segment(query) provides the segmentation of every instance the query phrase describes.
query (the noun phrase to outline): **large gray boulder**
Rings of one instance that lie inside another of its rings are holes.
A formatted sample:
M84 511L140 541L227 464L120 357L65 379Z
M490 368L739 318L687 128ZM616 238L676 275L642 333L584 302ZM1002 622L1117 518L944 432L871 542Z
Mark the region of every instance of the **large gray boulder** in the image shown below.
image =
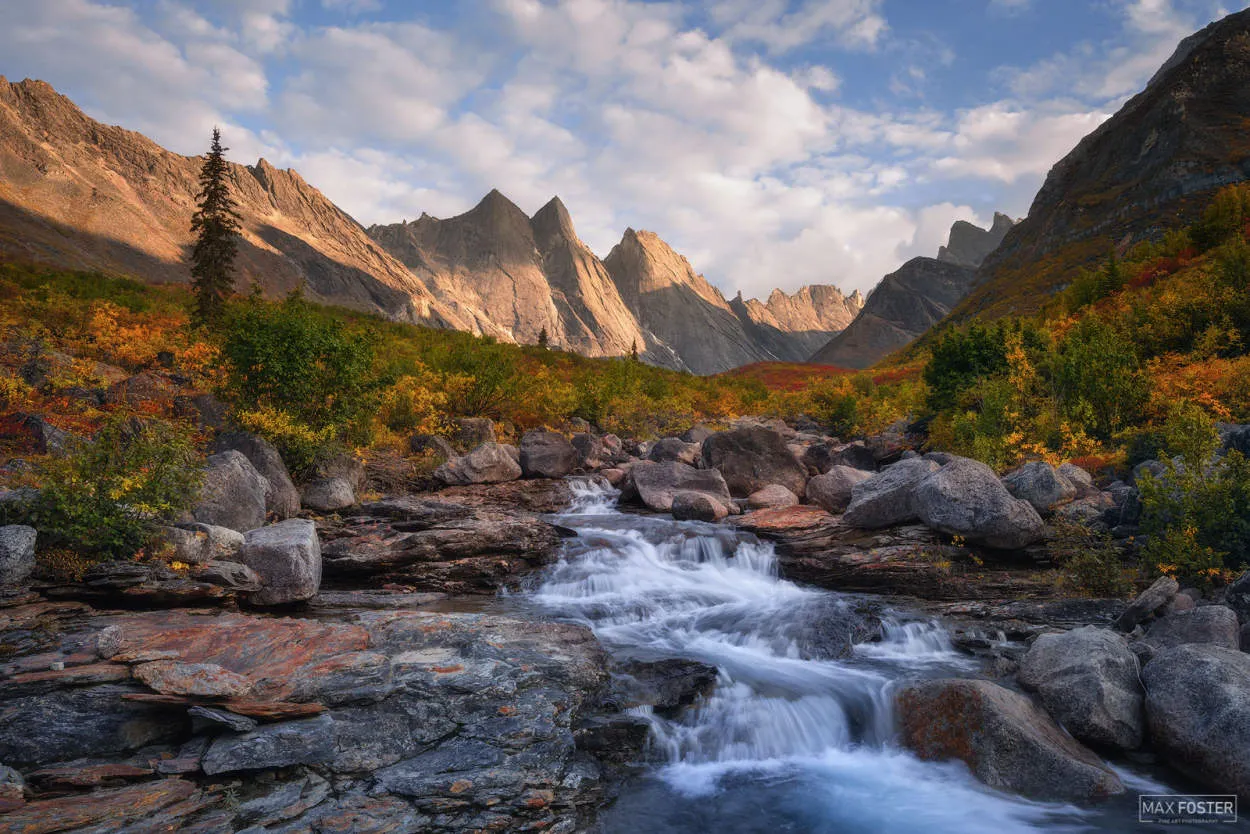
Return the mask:
M649 461L639 461L631 467L622 492L621 501L627 503L640 503L653 510L661 512L672 512L674 497L681 492L704 493L727 507L732 499L723 476L717 470L700 470L678 462L661 463Z
M876 529L914 521L919 519L913 501L913 494L916 487L922 480L940 469L939 463L922 458L916 458L898 462L853 486L851 500L843 516L843 520L852 527Z
M833 465L826 473L810 478L807 485L807 497L808 501L821 507L828 512L836 514L843 513L851 501L854 487L874 476L871 472L842 465Z
M592 433L582 432L574 435L570 441L577 455L577 467L585 471L597 470L612 462L614 457L600 437Z
M225 432L217 436L210 445L209 450L214 453L233 450L243 454L268 483L270 488L267 499L267 510L281 520L297 515L300 509L300 496L278 451L273 445L263 438L247 432Z
M1084 801L1123 793L1124 787L1119 778L1098 757L1077 742L1025 696L984 680L940 679L910 685L901 690L896 699L904 744L925 760L961 759L978 779L993 788L1013 792L1033 799L1055 801Z
M322 573L322 561L320 545L314 522L302 519L291 519L272 525L252 530L247 533L242 547L232 560L248 566L258 574L264 586L262 590L250 596L248 601L257 605L283 605L311 599L318 591Z
M0 526L0 587L20 585L33 573L35 567L35 548L37 533L35 528L23 525Z
M161 531L164 538L173 548L173 560L192 565L200 565L217 560L228 560L236 554L242 546L244 539L244 534L230 528L200 523L190 523L169 527L164 527Z
M527 478L561 478L571 474L578 465L579 457L577 451L569 440L563 435L555 432L540 430L534 430L525 433L520 442L520 464L523 476Z
M1037 692L1049 714L1078 739L1095 747L1131 750L1141 746L1144 727L1143 695L1137 658L1122 636L1108 630L1087 626L1062 633L1044 634L1038 637L1022 660L1017 678L1024 687Z
M764 427L744 427L714 434L703 441L702 456L704 467L721 471L732 495L746 497L764 487L773 484L784 486L800 498L805 494L807 471L794 456L781 433Z
M691 520L709 522L717 522L727 517L729 513L727 506L718 499L704 492L696 492L687 491L677 493L672 499L671 512L675 520Z
M1003 477L1002 483L1013 497L1028 501L1039 514L1046 515L1052 512L1061 505L1071 502L1077 495L1077 487L1048 463L1041 461L1032 461Z
M1162 576L1144 591L1124 610L1115 623L1116 628L1125 632L1130 632L1139 624L1145 621L1165 607L1180 590L1179 584L1176 579L1168 576Z
M300 494L303 505L309 509L319 512L333 512L353 506L357 503L357 497L351 482L347 478L337 476L317 479L303 485Z
M451 439L454 446L458 449L467 451L475 449L484 444L498 442L493 422L488 418L460 418L457 422Z
M785 487L774 483L752 493L747 499L747 505L751 510L781 508L799 505L799 499L795 494Z
M1012 498L993 471L983 463L965 458L956 458L925 478L917 484L912 494L912 503L918 518L930 528L994 548L1013 549L1024 547L1042 539L1046 527L1037 511L1026 501Z
M1156 654L1144 668L1142 677L1146 692L1145 708L1149 731L1154 745L1169 764L1209 787L1222 792L1236 793L1243 799L1250 799L1250 697L1250 655L1215 645L1188 644L1167 649Z
M702 443L688 442L676 437L666 437L656 442L648 451L647 459L654 462L669 462L676 461L692 466L696 466L701 456Z
M1237 650L1240 644L1240 628L1236 614L1230 608L1219 605L1210 605L1186 610L1177 610L1154 621L1143 639L1157 651L1185 644L1207 644ZM1181 594L1174 599L1189 599Z
M1240 621L1245 622L1250 621L1250 571L1245 571L1236 580L1227 587L1224 599L1226 604L1230 606L1237 614Z
M269 483L253 466L246 456L237 451L230 450L210 456L207 460L199 502L191 512L196 522L229 528L242 533L262 526L266 519L266 505Z
M1073 463L1067 462L1060 465L1057 470L1058 474L1066 479L1077 491L1078 496L1097 490L1092 477L1089 472Z
M463 485L487 483L498 483L516 480L522 476L522 469L511 447L491 442L480 445L468 454L451 459L438 467L434 472L434 477L448 485Z

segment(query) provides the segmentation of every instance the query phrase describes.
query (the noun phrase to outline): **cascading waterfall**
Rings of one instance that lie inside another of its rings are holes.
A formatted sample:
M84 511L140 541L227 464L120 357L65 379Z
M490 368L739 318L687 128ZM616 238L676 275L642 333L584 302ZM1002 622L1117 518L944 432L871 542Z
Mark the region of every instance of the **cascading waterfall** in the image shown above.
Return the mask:
M864 599L801 587L779 578L773 547L726 526L618 513L614 491L577 479L574 508L558 520L579 533L528 599L549 614L589 625L614 656L643 660L687 658L716 666L720 677L712 694L674 719L651 715L653 753L661 761L654 774L626 791L604 819L605 831L987 831L1088 829L1086 815L1075 809L1023 801L984 789L960 765L925 763L892 745L892 693L899 680L921 676L969 675L975 671L971 661L955 651L938 623L881 610L879 638L849 647L848 633L861 618Z

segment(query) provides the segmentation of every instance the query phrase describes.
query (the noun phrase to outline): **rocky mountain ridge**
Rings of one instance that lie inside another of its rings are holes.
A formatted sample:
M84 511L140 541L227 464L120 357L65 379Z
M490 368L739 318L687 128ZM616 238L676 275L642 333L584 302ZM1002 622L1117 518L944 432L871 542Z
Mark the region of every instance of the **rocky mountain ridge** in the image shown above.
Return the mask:
M974 289L955 311L954 319L1032 312L1069 282L1074 272L1138 241L1159 238L1165 230L1191 222L1215 189L1250 178L1250 147L1245 126L1250 115L1250 14L1249 10L1231 14L1183 40L1147 85L1052 168L1032 204L1027 218L1009 232L1001 245L979 268Z
M253 167L232 163L229 174L243 220L238 289L255 284L269 295L280 295L302 285L311 298L418 324L463 330L512 342L536 343L544 330L551 345L592 356L623 356L636 348L645 362L708 374L762 359L803 359L812 344L849 323L859 303L832 287L814 287L736 308L655 234L629 231L617 248L622 254L639 245L645 257L617 257L614 271L577 237L568 209L556 197L531 218L496 190L464 215L443 220L424 215L414 222L364 228L292 170L280 170L262 158ZM200 159L170 152L141 134L97 122L43 81L10 82L0 77L0 258L132 275L149 282L185 282Z

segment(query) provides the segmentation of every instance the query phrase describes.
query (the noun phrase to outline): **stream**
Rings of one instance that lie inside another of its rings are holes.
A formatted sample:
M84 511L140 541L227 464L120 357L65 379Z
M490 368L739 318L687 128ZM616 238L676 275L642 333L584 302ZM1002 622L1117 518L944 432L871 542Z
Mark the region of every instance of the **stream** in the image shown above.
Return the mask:
M881 622L880 640L856 644L849 656L831 660L822 656L822 631L814 624L854 620L870 599L804 587L779 578L773 545L725 526L622 513L615 508L616 493L577 481L575 507L554 520L577 531L563 557L527 595L526 603L551 616L588 625L611 654L625 660L693 659L717 667L720 677L713 693L671 719L637 708L651 723L653 769L626 784L616 802L602 813L599 831L609 834L656 832L743 834L750 832L893 832L1142 831L1136 820L1136 794L1173 792L1150 778L1117 766L1128 792L1093 809L1029 801L988 789L975 780L961 763L925 763L893 743L892 694L901 682L919 677L976 676L979 662L955 650L940 623L872 601Z

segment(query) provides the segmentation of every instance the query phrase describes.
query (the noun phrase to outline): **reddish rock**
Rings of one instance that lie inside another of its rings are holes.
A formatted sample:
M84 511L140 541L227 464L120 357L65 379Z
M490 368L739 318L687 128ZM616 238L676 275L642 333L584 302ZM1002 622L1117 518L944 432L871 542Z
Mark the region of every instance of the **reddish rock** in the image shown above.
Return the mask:
M209 697L235 698L245 696L252 690L253 684L248 678L225 669L219 665L204 663L187 663L171 660L158 660L134 666L133 673L135 677L154 690L162 694L185 695Z
M179 779L167 779L120 788L96 791L91 793L28 803L23 808L0 816L0 834L48 834L108 823L119 831L126 827L126 823L146 819L197 794L197 788L189 782Z
M27 780L38 785L42 791L69 789L91 788L149 777L154 773L151 767L140 767L123 763L108 763L89 765L71 765L43 768L28 774Z

